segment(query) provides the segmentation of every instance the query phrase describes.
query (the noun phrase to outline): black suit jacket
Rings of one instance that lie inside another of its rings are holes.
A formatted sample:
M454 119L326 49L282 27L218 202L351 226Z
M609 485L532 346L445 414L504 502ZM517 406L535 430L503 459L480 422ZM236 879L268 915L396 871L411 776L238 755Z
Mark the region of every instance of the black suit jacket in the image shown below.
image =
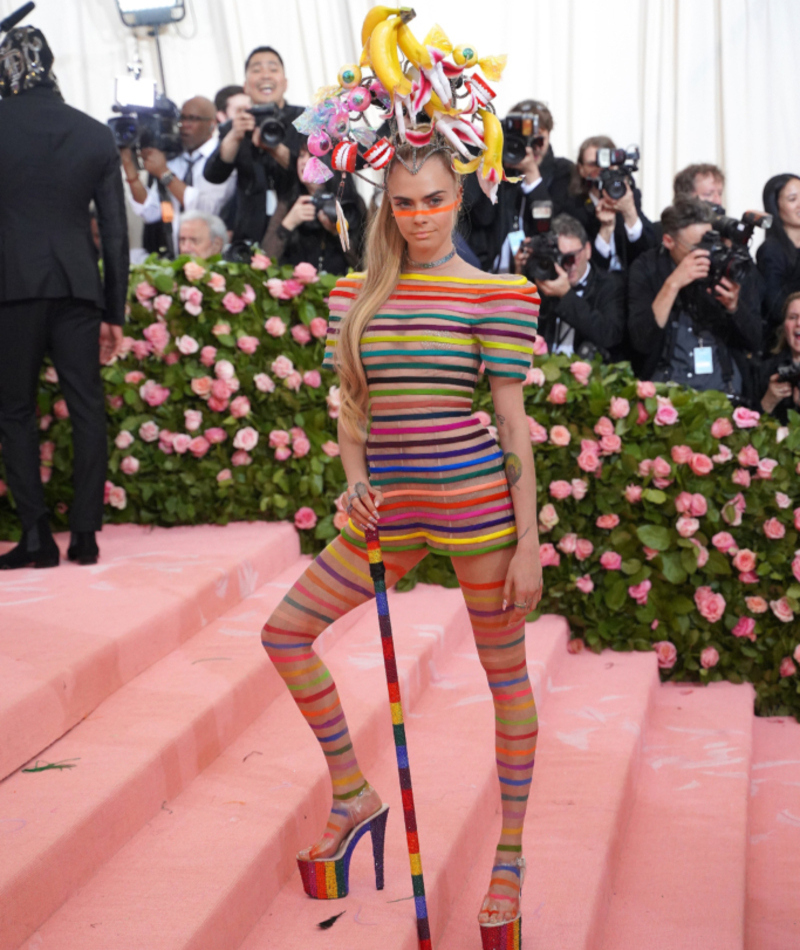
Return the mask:
M764 242L759 246L756 255L758 269L763 277L763 316L768 331L773 331L782 321L782 310L784 301L789 294L800 290L800 253L786 242L779 239L770 237L768 232ZM771 340L767 339L764 344L768 346Z
M641 194L638 188L634 188L634 199L636 208L643 227L641 236L634 243L629 239L622 214L617 212L614 231L615 249L624 270L628 269L637 257L645 251L657 246L657 241L652 222L641 211ZM571 196L563 210L576 219L584 226L592 247L591 264L605 270L609 269L610 259L602 256L595 247L595 241L600 229L600 223L597 218L594 204L589 196Z
M54 90L38 87L0 101L0 302L40 299L71 298L89 301L105 311L104 320L122 326L128 285L129 255L125 206L118 151L109 128L70 106ZM94 198L103 251L104 275L101 281L98 265L98 254L91 236L89 205Z

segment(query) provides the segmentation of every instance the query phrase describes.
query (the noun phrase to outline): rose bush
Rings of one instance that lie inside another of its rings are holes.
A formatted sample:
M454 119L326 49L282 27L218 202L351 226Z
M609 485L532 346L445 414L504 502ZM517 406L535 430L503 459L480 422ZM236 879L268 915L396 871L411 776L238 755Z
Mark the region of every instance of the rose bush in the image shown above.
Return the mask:
M797 666L800 643L800 416L791 412L788 430L764 415L732 408L725 396L636 381L627 366L592 365L555 355L538 359L523 392L537 467L545 587L538 613L557 613L567 618L574 638L591 649L656 650L663 678L678 680L753 682L761 714L800 714L800 677ZM292 521L299 530L303 552L316 552L335 535L345 516L336 503L345 482L335 431L340 401L335 375L321 369L327 296L336 279L307 266L278 268L260 254L249 264L151 259L132 270L124 355L103 371L108 406L109 466L106 501L107 521L168 525L263 519ZM51 366L42 373L39 401L41 464L54 525L66 527L72 495L70 421ZM399 585L406 590L419 581L456 586L449 559L430 556ZM14 538L18 528L0 469L0 537ZM491 425L493 408L486 380L480 380L475 407Z

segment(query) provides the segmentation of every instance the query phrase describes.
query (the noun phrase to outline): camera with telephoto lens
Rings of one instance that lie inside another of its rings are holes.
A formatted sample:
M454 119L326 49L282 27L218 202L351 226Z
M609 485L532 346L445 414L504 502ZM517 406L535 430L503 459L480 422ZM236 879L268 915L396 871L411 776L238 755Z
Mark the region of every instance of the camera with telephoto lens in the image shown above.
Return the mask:
M116 81L116 101L112 108L118 115L108 120L107 124L111 128L117 148L128 148L135 151L145 148L154 148L163 152L168 159L178 156L182 151L179 123L180 112L176 104L162 95L156 94L154 84L122 77Z
M749 269L752 265L752 260L746 248L736 245L730 245L725 243L720 232L712 229L703 234L696 247L709 253L710 267L708 275L702 282L705 286L713 289L722 279L726 278L736 284L741 284L746 276Z
M243 239L231 243L223 250L222 257L225 261L232 263L250 264L253 254L261 250L258 246L247 240Z
M511 166L519 165L525 157L527 148L540 148L544 143L544 136L540 133L539 122L539 115L532 112L512 112L507 115L502 123L504 138L502 161L504 165Z
M246 111L254 116L262 145L274 147L283 143L286 135L287 127L283 112L274 102L261 105L254 105Z
M638 162L640 158L640 152L638 146L630 146L626 149L598 148L596 161L601 170L597 183L598 190L607 194L613 200L618 200L624 196L628 182L633 188L633 180L632 173L638 170Z
M317 212L321 211L327 216L330 221L335 223L337 221L336 202L335 197L331 192L318 192L312 196L312 203Z
M557 279L558 275L556 269L557 264L565 269L573 265L576 257L575 253L563 254L559 251L557 235L550 230L552 207L552 201L534 201L531 211L538 233L527 239L529 255L525 265L524 274L533 283Z
M757 226L767 231L772 225L773 220L772 215L765 212L753 211L746 211L740 220L726 215L719 206L708 203L712 209L710 219L713 229L719 233L723 239L729 240L733 244L745 248L749 243Z
M800 365L791 362L778 367L776 371L779 382L788 383L794 387L800 385Z

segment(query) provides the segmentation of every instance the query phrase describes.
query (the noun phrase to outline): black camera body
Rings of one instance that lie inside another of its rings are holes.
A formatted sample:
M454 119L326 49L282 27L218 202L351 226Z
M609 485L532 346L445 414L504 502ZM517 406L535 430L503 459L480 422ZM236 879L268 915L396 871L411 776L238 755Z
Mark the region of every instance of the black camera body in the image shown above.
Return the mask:
M725 242L720 232L712 229L704 233L697 247L709 252L710 267L708 276L704 279L703 284L713 289L723 277L737 284L741 284L745 278L749 269L752 265L752 260L746 248L736 245L730 245Z
M773 216L765 212L753 211L746 211L742 216L741 220L726 215L722 209L715 205L710 205L712 211L711 220L713 229L719 233L723 239L729 240L732 244L742 247L746 247L752 238L755 228L769 229L772 225Z
M114 105L111 110L120 114L106 121L112 131L116 146L120 148L129 148L135 151L145 148L154 148L163 152L168 159L178 156L182 151L179 123L180 112L176 104L165 97L158 95L153 106L142 106Z
M800 385L800 365L790 362L777 368L776 373L777 373L779 382L789 383L794 387Z
M248 111L256 119L256 127L259 131L261 145L272 147L282 144L286 136L287 128L286 120L282 109L274 103L253 105Z
M634 183L632 173L638 170L638 162L640 158L640 152L638 146L630 146L626 149L597 148L597 164L601 168L597 184L598 190L607 194L613 200L617 200L623 197L629 182L632 188Z
M504 140L502 161L505 166L516 166L525 158L527 147L540 148L544 143L544 136L540 134L539 121L539 115L531 112L511 112L502 121Z
M542 281L548 281L557 279L556 264L566 269L575 263L575 253L564 254L559 250L557 234L549 231L535 235L528 239L530 254L525 265L525 276L532 282L537 284Z
M330 221L335 223L337 220L336 203L335 194L324 191L320 191L312 196L312 202L317 212L321 211L327 216Z

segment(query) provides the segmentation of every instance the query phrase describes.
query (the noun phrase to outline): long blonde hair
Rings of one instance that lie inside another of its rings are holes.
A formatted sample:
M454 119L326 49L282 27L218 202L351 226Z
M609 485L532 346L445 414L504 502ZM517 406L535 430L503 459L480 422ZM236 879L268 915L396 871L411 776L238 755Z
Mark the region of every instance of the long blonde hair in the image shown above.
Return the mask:
M358 295L342 322L334 355L334 364L340 380L340 418L349 434L361 442L366 440L369 401L367 380L360 353L360 341L368 323L390 296L397 283L403 266L407 245L397 225L388 196L385 192L380 206L367 227L364 258L365 277ZM416 160L425 159L426 155L439 156L458 186L461 178L452 168L449 154L438 147L416 148ZM410 160L414 150L409 146L400 146L398 151L403 160Z

